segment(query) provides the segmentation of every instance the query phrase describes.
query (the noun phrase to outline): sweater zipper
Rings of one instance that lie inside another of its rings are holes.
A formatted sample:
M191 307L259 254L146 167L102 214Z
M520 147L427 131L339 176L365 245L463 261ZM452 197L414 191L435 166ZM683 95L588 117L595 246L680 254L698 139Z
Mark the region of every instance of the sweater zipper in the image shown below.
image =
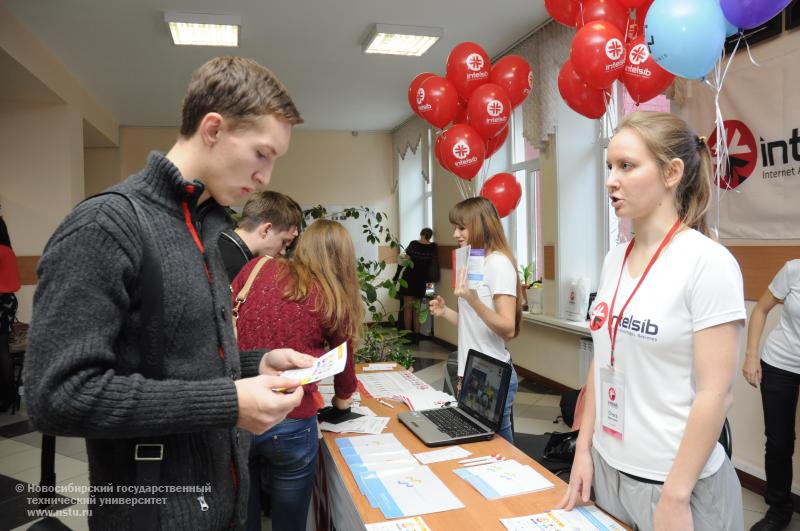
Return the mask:
M185 198L181 203L184 216L185 223L197 247L200 251L208 281L210 286L212 281L208 267L204 247L195 227L191 210L188 202ZM230 466L234 490L238 491L238 476L233 455L231 455ZM220 357L224 362L225 356L224 350L220 344L218 352ZM186 185L186 189L189 194L194 194L194 185ZM206 501L202 499L201 504L201 510L207 510L202 508ZM234 527L234 521L231 521L231 527Z

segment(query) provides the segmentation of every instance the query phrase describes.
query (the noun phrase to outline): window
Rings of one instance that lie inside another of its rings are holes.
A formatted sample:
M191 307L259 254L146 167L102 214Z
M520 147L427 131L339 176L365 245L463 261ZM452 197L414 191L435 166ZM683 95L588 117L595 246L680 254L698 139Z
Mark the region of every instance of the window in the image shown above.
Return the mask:
M497 173L506 172L513 174L521 187L521 197L518 207L502 221L503 228L519 265L535 264L535 279L541 278L543 274L543 266L537 257L543 257L541 233L540 206L540 195L539 152L525 140L522 134L522 110L519 106L512 114L508 139L498 152L491 157L485 169L474 179L475 193L479 193L481 187L486 180Z
M426 183L422 174L423 154L418 144L415 153L408 149L404 157L399 160L399 181L398 185L399 205L399 235L400 243L405 246L411 241L418 239L420 230L427 225L420 225L420 220L425 220L428 202L426 195Z

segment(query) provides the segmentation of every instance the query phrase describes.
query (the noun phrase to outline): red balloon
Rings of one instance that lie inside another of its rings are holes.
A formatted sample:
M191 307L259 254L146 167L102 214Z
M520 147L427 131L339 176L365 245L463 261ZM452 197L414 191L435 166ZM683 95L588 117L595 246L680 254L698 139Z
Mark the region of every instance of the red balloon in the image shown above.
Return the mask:
M448 171L451 171L446 164L446 160L443 155L442 148L442 143L444 139L444 131L436 137L434 148L434 153L437 160L442 167Z
M467 123L467 108L466 102L459 100L457 109L454 117L452 121L454 124L459 123Z
M500 218L504 218L514 210L520 202L521 196L521 187L514 176L509 173L498 173L485 182L480 191L480 195L488 199L494 204Z
M498 151L502 146L505 142L508 136L509 132L509 127L507 126L498 133L498 134L491 138L486 141L486 147L485 158L488 159Z
M471 180L479 171L485 159L485 147L483 138L470 126L466 124L455 124L444 132L440 150L442 158L445 162L444 167L464 180Z
M597 119L603 116L606 111L605 100L605 91L592 88L578 76L574 69L570 60L567 60L561 68L558 79L558 83L559 93L571 109L584 116L591 119Z
M416 94L417 111L419 115L435 127L440 129L450 123L456 112L458 101L456 90L452 83L446 79L439 76L433 75L423 80Z
M627 8L638 8L643 6L646 4L652 3L653 0L617 0L620 5Z
M640 35L644 34L645 19L648 11L654 0L646 0L636 7L634 16L632 16L628 27L628 33L626 36L629 42L633 40Z
M500 132L508 124L511 113L511 102L505 91L499 86L491 83L487 83L477 88L470 99L467 108L468 123L485 139L490 139Z
M575 71L587 84L596 89L605 89L621 76L625 62L625 47L623 43L624 38L621 32L608 22L602 21L597 21L586 24L578 31L573 39L570 58Z
M415 114L419 115L417 108L417 102L416 100L418 91L422 82L426 79L430 77L436 75L429 72L423 72L414 77L409 85L408 92L407 96L409 104L412 110Z
M489 81L489 72L491 65L488 55L478 44L471 42L464 42L455 46L449 54L446 65L446 77L455 85L456 89L463 100L468 101L475 89Z
M626 89L636 103L642 103L648 101L661 93L669 87L675 77L656 63L645 43L645 39L643 34L627 45L627 59L622 78Z
M629 10L623 7L615 0L588 0L583 3L582 18L579 14L578 21L578 27L596 21L604 21L609 23L616 27L620 32L625 33L628 24Z
M544 5L547 11L553 19L567 26L572 27L576 27L577 18L580 10L580 6L578 0L544 0Z
M522 103L531 91L533 83L533 74L530 66L525 59L517 55L507 55L499 60L493 65L490 76L490 82L500 86L505 90L510 99L512 108L515 108Z

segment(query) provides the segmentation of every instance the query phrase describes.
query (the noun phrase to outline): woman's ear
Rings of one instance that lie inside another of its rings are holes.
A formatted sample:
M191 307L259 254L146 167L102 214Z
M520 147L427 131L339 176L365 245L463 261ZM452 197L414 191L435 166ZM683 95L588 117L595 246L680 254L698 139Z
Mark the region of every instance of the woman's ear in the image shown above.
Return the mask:
M683 160L679 158L673 158L667 166L664 178L666 187L671 190L677 186L683 176L685 166Z

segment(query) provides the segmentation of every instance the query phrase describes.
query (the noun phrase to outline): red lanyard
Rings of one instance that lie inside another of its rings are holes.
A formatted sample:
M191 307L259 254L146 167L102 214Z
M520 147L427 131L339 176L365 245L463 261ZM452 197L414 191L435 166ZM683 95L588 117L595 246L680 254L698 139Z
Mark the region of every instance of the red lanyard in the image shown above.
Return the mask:
M620 271L616 288L613 296L609 313L608 328L611 344L611 354L610 363L612 368L614 365L614 353L616 340L619 326L626 308L643 282L649 271L663 250L677 231L683 221L679 218L668 232L655 252L630 295L624 304L617 318L612 330L612 323L614 320L614 307L623 271L628 258L635 244L635 238L631 241L626 250Z

